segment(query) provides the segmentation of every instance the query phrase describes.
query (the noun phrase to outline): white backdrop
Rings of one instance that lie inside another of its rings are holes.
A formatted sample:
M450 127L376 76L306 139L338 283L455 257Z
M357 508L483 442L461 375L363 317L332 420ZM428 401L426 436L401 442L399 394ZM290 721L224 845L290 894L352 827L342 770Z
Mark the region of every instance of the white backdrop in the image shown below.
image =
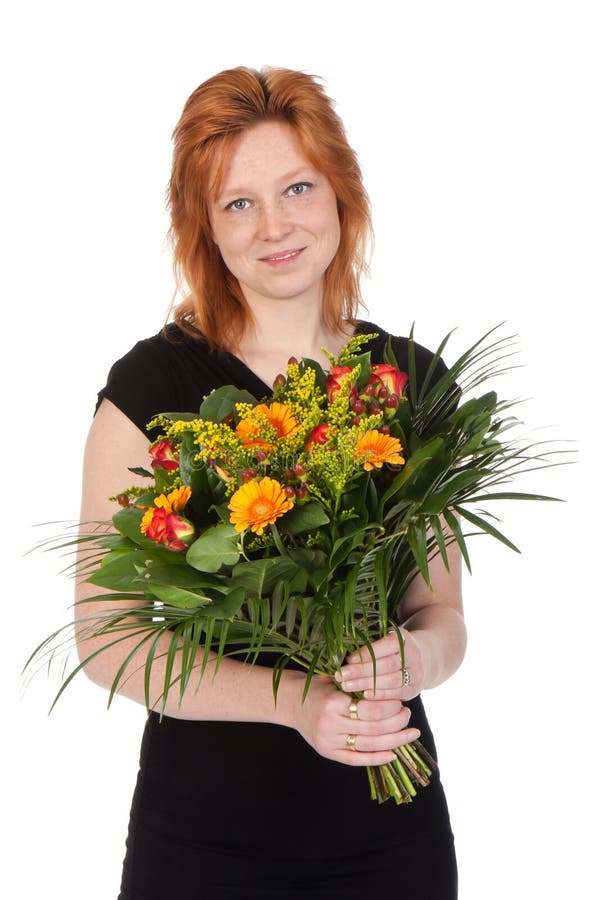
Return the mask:
M81 454L95 399L112 361L161 326L173 292L163 199L170 166L170 135L184 101L196 85L215 72L234 65L282 65L323 75L361 160L373 204L376 241L371 277L364 287L371 320L404 334L415 319L418 340L431 346L458 325L447 359L500 320L520 337L522 369L496 385L505 395L530 397L521 414L543 436L574 440L578 464L545 472L524 487L556 494L568 503L509 506L502 511L506 531L524 551L521 557L483 540L473 547L474 576L466 581L465 602L471 645L459 674L425 698L437 741L456 836L462 899L597 897L595 813L598 806L595 728L597 588L593 574L596 488L592 311L599 298L599 21L595 2L377 2L229 3L109 1L101 3L23 1L5 18L1 52L3 96L2 182L4 273L5 494L11 505L5 520L2 778L3 818L13 841L0 877L6 897L105 900L116 897L144 711L119 698L107 715L103 693L82 677L48 718L46 712L58 680L40 676L23 695L18 670L35 643L68 617L71 589L56 556L22 555L38 539L33 523L77 518Z

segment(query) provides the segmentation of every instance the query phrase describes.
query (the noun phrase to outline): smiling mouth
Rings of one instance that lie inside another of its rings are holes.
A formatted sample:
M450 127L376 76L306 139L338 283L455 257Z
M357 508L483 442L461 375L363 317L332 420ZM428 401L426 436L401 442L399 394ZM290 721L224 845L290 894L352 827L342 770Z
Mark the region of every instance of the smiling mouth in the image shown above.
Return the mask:
M302 253L305 248L297 248L299 249L287 250L279 254L275 254L260 258L260 261L277 263L280 262L284 262L298 257Z

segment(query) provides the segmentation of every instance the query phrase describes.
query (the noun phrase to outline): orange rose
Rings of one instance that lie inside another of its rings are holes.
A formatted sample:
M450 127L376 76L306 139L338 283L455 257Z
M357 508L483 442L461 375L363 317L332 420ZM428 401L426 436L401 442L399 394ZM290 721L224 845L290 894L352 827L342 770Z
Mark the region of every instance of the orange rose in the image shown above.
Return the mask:
M349 366L332 366L326 380L326 386L328 402L330 403L334 400L335 396L340 389L341 388L344 377L353 371L353 367Z
M309 453L313 445L317 444L321 445L326 444L329 438L330 425L324 423L317 426L311 431L306 444L306 449Z
M408 381L408 375L400 371L395 367L388 364L377 364L371 366L371 374L370 383L379 383L387 388L389 394L394 394L401 397Z
M158 544L162 544L172 550L185 551L195 538L195 532L193 524L187 519L174 513L169 512L161 507L147 510L142 520L141 530L148 538Z
M174 471L179 468L179 463L177 454L174 445L168 440L162 440L149 448L149 452L152 459L152 468L162 468L168 471Z

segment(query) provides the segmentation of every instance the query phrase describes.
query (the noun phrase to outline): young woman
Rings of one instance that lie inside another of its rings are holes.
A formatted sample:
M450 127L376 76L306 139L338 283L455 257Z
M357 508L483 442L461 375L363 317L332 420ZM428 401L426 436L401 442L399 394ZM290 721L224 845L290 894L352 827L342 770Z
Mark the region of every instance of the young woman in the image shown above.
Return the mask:
M315 678L303 704L304 673L286 669L275 707L268 658L253 667L226 657L214 679L208 671L198 692L189 691L180 706L173 693L163 722L152 712L145 729L124 865L120 900L150 900L181 895L190 898L324 898L384 897L391 888L415 899L450 900L456 896L456 868L448 813L438 776L412 803L398 807L391 801L379 806L369 798L364 767L391 761L393 748L419 737L431 751L435 750L419 694L453 675L465 650L458 555L450 547L451 573L432 562L433 592L416 579L404 602L402 624L410 683L405 685L397 638L393 634L375 643L377 691L370 657L353 654L340 670L342 692L326 678ZM380 362L387 335L380 327L357 320L359 284L370 227L369 208L356 159L331 102L315 79L297 71L236 68L211 77L190 96L174 134L174 160L169 194L175 262L187 299L175 310L175 321L160 333L139 343L110 369L86 446L82 521L109 519L115 509L107 499L132 481L128 468L147 456L147 422L160 411L196 411L206 393L231 382L263 398L290 356L308 356L327 364L322 347L336 354L353 333L379 333L368 345L374 362ZM88 676L108 687L128 649L121 643L87 664ZM145 702L141 657L120 691L138 703ZM157 652L151 685L156 698L160 695L163 673ZM407 340L393 338L400 366L406 366ZM417 376L422 377L432 355L419 347ZM350 718L350 691L363 691L356 718ZM97 591L81 584L79 599ZM82 657L94 648L80 640Z

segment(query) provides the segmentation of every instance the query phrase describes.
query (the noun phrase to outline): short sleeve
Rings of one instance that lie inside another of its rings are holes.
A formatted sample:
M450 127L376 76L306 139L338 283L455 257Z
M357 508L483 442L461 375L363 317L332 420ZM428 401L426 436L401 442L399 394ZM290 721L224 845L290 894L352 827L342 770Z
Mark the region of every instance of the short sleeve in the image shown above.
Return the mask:
M139 341L139 342L112 366L109 372L106 385L99 391L96 410L104 398L109 400L147 436L146 424L159 413L177 408L178 400L176 386L170 370L170 362L168 350L159 336Z

